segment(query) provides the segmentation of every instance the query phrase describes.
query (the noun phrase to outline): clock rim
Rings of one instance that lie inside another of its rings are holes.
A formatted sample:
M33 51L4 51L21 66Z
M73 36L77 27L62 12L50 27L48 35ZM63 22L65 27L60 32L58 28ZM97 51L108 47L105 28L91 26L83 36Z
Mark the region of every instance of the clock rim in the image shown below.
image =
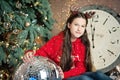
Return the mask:
M106 6L100 5L89 5L85 6L79 9L81 10L78 11L83 12L87 10L101 10L107 12L115 18L118 22L120 25L120 18L119 18L117 13L113 10L110 8ZM105 73L111 70L116 67L116 66L120 64L120 53L117 54L119 54L116 60L108 66L100 69L99 70Z

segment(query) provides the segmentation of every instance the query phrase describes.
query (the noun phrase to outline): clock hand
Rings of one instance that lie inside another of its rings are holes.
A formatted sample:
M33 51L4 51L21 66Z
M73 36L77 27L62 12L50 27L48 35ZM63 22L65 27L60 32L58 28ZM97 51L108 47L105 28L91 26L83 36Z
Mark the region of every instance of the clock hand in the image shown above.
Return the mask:
M91 23L91 28L92 38L92 47L95 48L94 41L94 37L95 31L95 27L92 26L92 25Z
M92 35L93 41L93 48L95 48L94 41L94 36L95 32L95 28L94 26Z

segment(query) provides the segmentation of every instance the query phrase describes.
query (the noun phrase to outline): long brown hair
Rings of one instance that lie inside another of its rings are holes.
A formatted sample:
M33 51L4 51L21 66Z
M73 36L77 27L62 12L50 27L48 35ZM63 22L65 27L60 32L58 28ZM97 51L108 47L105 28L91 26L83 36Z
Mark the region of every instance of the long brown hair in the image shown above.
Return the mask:
M69 68L71 68L73 63L71 57L72 46L71 43L71 34L69 28L68 29L67 24L70 23L71 24L75 18L82 18L86 20L86 27L88 22L87 18L84 13L82 13L78 12L80 13L71 14L69 18L67 19L65 28L63 32L64 32L63 49L62 47L63 51L63 53L61 57L60 64L61 67L63 71L67 71L71 69ZM90 71L92 66L91 63L90 47L90 43L88 38L87 35L87 31L85 30L84 34L80 37L82 41L83 44L85 45L86 49L85 63L87 71Z

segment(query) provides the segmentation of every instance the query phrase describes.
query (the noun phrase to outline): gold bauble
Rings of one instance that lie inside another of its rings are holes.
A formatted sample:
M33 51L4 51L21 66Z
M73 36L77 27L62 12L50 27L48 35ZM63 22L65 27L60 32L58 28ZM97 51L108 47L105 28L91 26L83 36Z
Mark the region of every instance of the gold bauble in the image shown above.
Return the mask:
M25 25L27 27L31 26L30 25L30 22L26 22Z
M39 37L35 38L35 43L39 45L42 45L43 43L43 42L42 38L38 36Z
M1 69L0 70L0 80L9 80L10 76L10 75L7 69L3 68Z

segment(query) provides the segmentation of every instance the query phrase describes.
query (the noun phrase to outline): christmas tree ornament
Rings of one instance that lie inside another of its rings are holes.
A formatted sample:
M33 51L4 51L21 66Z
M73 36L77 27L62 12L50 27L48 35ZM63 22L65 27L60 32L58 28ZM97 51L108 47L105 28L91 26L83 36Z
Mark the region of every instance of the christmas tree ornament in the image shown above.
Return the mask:
M47 20L47 17L45 17L45 20Z
M16 3L16 8L21 9L22 5L19 1Z
M60 73L59 73L57 65L51 60L47 58L39 56L40 57L34 57L33 60L30 61L32 62L28 62L20 64L20 66L18 66L17 71L16 69L15 73L13 77L13 80L62 80L60 76Z
M30 22L26 22L25 25L27 27L31 26L30 25Z
M12 49L10 50L15 50L17 47L17 43L16 45L12 45Z
M24 40L24 43L27 44L29 43L29 40Z
M14 13L12 12L8 14L9 17L11 21L15 18L14 15Z
M38 44L42 45L43 43L42 37L37 36L39 37L35 38L35 43Z
M18 34L20 31L21 30L15 29L11 32L14 34Z
M8 48L10 44L7 42L5 44L6 48Z
M35 1L34 6L36 6L40 5L40 2L36 2Z
M5 68L0 68L0 80L9 80L10 76L10 75L7 69Z
M5 29L9 29L11 25L9 22L5 22L4 21L3 26Z
M33 50L37 50L37 44L35 43L33 43L34 47L33 45Z

